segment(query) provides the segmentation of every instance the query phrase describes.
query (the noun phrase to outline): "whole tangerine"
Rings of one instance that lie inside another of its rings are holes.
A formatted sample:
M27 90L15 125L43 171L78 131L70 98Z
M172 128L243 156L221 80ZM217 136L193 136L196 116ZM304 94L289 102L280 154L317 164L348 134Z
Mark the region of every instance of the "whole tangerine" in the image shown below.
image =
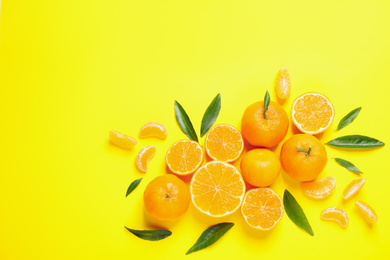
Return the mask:
M282 106L272 101L270 101L268 108L266 112L266 118L264 115L264 101L259 101L261 102L256 102L251 105L247 107L243 115L241 125L241 131L246 140L253 146L270 148L275 146L283 140L287 133L289 124L289 120L287 114Z
M186 212L189 206L190 200L190 195L189 190L185 183L179 178L172 174L167 174L165 175L159 176L152 180L147 186L144 192L144 203L146 212L153 218L159 221L164 222L176 220Z
M307 134L296 134L286 140L281 149L280 157L283 169L288 174L293 178L299 181L311 181L317 178L317 177L322 171L326 165L327 161L327 154L324 145L315 137L311 135Z

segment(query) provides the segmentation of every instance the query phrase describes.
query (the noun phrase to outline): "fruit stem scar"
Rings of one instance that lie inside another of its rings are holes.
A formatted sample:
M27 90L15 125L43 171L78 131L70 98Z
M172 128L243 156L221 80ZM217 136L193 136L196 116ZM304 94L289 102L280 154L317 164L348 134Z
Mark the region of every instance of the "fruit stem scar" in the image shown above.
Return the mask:
M171 196L169 192L168 191L165 195L165 196L168 200Z

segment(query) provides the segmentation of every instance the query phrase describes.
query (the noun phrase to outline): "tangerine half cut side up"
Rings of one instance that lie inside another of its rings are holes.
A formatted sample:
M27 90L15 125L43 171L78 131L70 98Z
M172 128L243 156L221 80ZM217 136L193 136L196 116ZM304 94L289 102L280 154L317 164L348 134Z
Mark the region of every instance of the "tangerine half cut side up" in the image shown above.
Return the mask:
M144 138L155 137L164 140L167 138L167 130L164 125L158 122L149 122L142 127L139 132L139 138L143 139Z
M148 146L140 150L136 156L136 161L135 159L136 167L140 173L146 173L148 169L148 164L150 160L155 154L157 150L155 146Z
M190 140L180 140L172 145L168 150L166 156L166 163L170 170L174 173L178 175L188 175L193 173L201 166L204 157L202 147L197 142Z

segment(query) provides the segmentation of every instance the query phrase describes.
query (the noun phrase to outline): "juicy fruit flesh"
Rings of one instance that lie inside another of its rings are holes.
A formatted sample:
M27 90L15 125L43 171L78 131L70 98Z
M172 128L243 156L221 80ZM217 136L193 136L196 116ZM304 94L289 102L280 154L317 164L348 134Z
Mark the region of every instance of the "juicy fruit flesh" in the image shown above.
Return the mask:
M188 189L185 183L181 180L175 176L171 174L168 174L157 177L149 183L145 189L144 196L144 203L146 212L153 218L159 221L165 222L175 220L185 213L188 208L190 200L190 194Z
M343 193L343 199L346 200L358 193L362 187L365 183L365 179L363 178L359 178L352 181L352 182L348 184Z
M332 105L326 97L321 94L317 93L308 93L299 97L295 100L293 104L292 115L292 119L295 125L303 132L309 134L317 134L324 131L329 127L333 120L334 116L334 110Z
M143 173L147 172L148 167L148 163L150 160L155 154L157 150L155 146L149 146L144 148L139 151L136 157L136 166L139 171Z
M181 175L185 175L190 174L197 170L203 161L203 151L199 144L196 142L188 140L182 140L173 144L169 149L166 156L166 162L168 166L173 173Z
M167 138L167 130L164 125L158 122L149 122L142 127L139 132L139 138L144 138L155 137L164 140Z
M283 100L287 99L290 96L291 92L291 83L289 73L286 67L282 67L279 71L275 80L275 89L277 97Z
M322 199L326 198L331 195L334 191L336 186L336 181L334 177L332 176L328 176L324 178L324 179L316 181L310 182L305 182L301 183L301 189L305 195L311 198L318 199Z
M366 203L358 200L358 201L355 202L355 205L360 213L364 220L371 224L377 223L378 217L376 213L372 207L371 207Z
M207 134L205 142L205 146L207 154L214 160L226 162L230 162L234 161L239 158L243 150L244 146L243 139L240 132L235 128L229 125L221 124L213 127Z
M275 192L268 188L256 188L258 189L253 189L247 192L241 210L243 216L246 222L252 227L263 230L268 230L274 227L280 220L283 214L283 210L281 198Z
M245 192L245 184L240 174L235 167L227 163L216 161L211 161L199 169L194 175L191 182L190 189L193 203L201 212L214 217L220 217L225 216L234 212L238 209L242 202Z
M347 228L349 221L348 215L347 214L342 208L338 207L330 207L332 208L328 208L322 211L321 216L321 218L322 220L333 221L337 222L343 229Z
M119 132L113 130L109 132L110 142L119 147L126 149L130 149L136 145L137 143L137 141L133 138L129 136L123 134Z

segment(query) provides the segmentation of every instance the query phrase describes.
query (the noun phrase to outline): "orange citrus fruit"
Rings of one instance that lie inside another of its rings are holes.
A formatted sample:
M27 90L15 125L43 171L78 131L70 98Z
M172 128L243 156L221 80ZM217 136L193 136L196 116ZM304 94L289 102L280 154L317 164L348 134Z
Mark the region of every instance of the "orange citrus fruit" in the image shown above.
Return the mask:
M172 145L169 149L166 155L166 163L170 170L174 173L180 175L186 175L190 174L194 172L199 168L203 161L203 151L201 147L197 142L190 140L180 140Z
M205 143L205 149L210 158L214 160L222 161L227 162L231 162L237 160L241 154L243 150L244 146L243 139L240 132L234 127L230 125L226 124L220 124L215 126L209 130L206 136Z
M324 209L321 214L321 218L322 220L333 221L337 222L343 229L347 228L349 221L349 219L347 213L342 208L338 207L329 207L331 208Z
M270 101L268 109L266 112L267 119L264 118L264 114L263 101L253 103L253 104L247 107L243 115L241 125L241 131L244 137L250 144L254 146L270 148L275 146L283 140L286 134L288 129L289 121L288 117L284 109L278 104L274 102Z
M358 193L362 187L365 183L365 179L363 178L359 178L352 181L352 182L348 184L343 193L343 199L346 200Z
M336 181L334 177L332 176L328 176L324 178L324 179L316 181L306 182L302 182L301 185L301 189L305 195L311 198L318 199L322 199L326 198L331 195L334 191L336 186Z
M274 86L277 97L281 99L281 100L285 100L290 96L291 92L291 83L289 73L287 69L287 67L282 67L279 71L276 77Z
M164 125L158 122L149 122L142 127L139 132L139 138L145 138L154 137L165 140L167 137L167 130Z
M358 200L358 201L355 202L355 205L360 213L364 220L371 224L377 223L378 217L376 213L372 207L371 207L366 203Z
M318 139L311 135L307 134L296 134L286 140L281 149L280 155L282 166L285 172L295 179L299 181L312 181L319 175L326 165L327 161L327 154L324 146Z
M292 106L292 120L298 129L304 133L313 135L318 134L326 130L331 124L333 120L335 112L332 104L327 97L319 93L306 93L297 98L294 102Z
M189 206L190 198L190 194L188 188L184 182L174 175L170 174L168 174L157 177L150 182L145 189L144 194L144 204L146 212L153 218L161 222L176 220L185 213Z
M116 131L110 131L109 136L110 138L110 142L119 147L126 149L130 149L136 145L137 143L137 141L133 138Z
M259 187L265 187L271 185L276 180L280 173L282 168L281 164L278 157L271 151L267 149L253 149L246 153L243 157L241 161L241 172L244 180L254 186Z
M228 215L236 211L240 206L245 194L245 184L240 174L234 166L224 162L216 161L211 161L206 164L197 170L195 174L193 175L190 186L190 190L192 201L196 208L203 213L213 217L220 217Z
M245 220L251 227L262 230L268 230L273 228L281 219L283 214L283 210L282 201L278 194L272 190L268 188L258 188L250 190L246 194L241 209L242 214Z
M147 146L139 151L136 157L135 164L136 162L136 167L138 170L139 171L143 173L147 172L148 167L148 163L153 156L155 155L156 151L157 150L155 146Z

